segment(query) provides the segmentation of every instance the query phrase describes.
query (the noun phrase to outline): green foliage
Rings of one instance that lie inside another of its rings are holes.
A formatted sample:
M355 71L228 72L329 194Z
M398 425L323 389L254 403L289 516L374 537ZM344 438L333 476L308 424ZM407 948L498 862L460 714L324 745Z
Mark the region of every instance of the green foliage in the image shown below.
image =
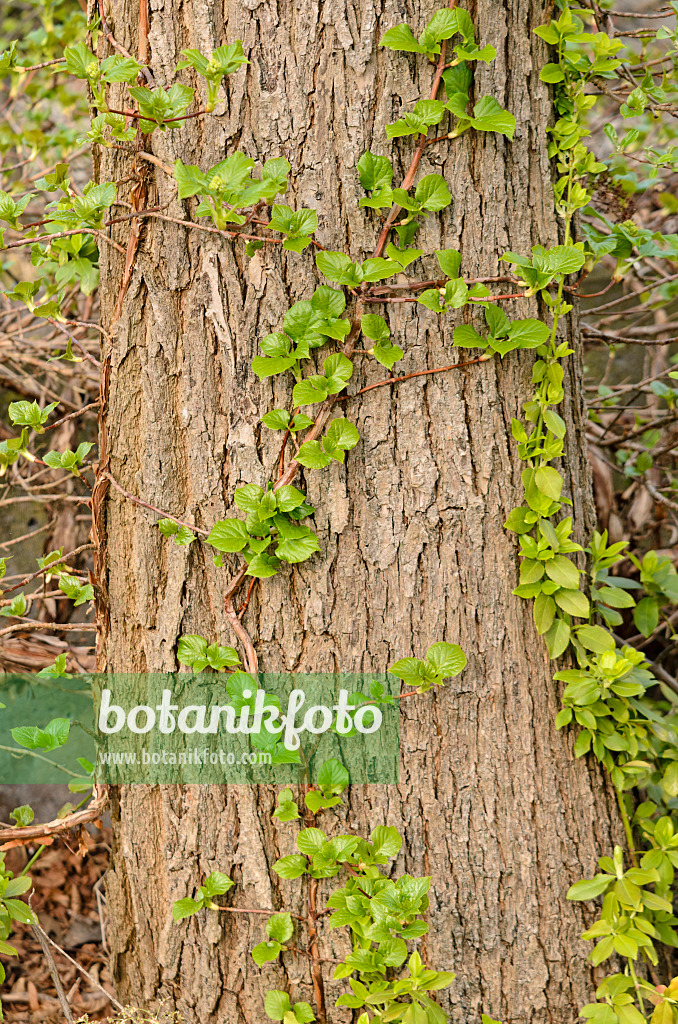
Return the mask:
M199 887L194 898L188 897L177 900L172 904L172 913L174 920L178 922L195 914L204 908L219 909L213 900L216 896L225 894L235 883L223 872L213 871L205 880L204 884Z
M208 667L220 672L227 667L233 667L240 664L240 659L237 652L234 648L221 646L216 643L209 645L205 639L198 635L189 634L181 637L178 644L177 657L179 663L193 668L194 672L201 672Z
M212 112L216 106L218 90L224 76L235 72L242 66L249 63L244 54L241 40L237 40L233 44L222 46L214 50L209 58L203 55L199 50L193 49L182 50L181 54L184 59L177 64L177 71L189 67L194 68L198 74L206 80L207 90L206 112Z
M157 523L160 533L165 537L172 538L175 545L180 546L188 546L195 538L195 534L186 526L178 524L174 520L167 518L163 518Z
M217 228L224 229L231 225L243 225L248 217L240 210L250 208L261 202L272 203L278 194L285 191L290 165L285 159L278 158L266 161L263 166L261 178L251 178L255 161L240 152L236 152L204 173L195 165L186 165L180 160L175 161L174 174L177 182L179 199L186 199L199 194L201 200L195 212L198 217L210 216ZM295 227L302 225L303 219L294 222ZM314 211L300 211L308 214Z
M425 659L407 658L402 659L393 664L389 669L390 673L401 679L406 686L416 686L419 693L427 692L434 684L443 685L443 679L454 677L460 674L466 664L466 658L460 646L443 642L439 642L432 645L428 650Z

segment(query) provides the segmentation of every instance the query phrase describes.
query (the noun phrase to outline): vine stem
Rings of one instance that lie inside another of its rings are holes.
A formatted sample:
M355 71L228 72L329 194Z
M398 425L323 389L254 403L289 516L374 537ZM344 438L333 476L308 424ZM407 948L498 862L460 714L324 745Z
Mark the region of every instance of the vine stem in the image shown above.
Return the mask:
M422 134L401 187L407 192L412 186L416 172L427 143L427 133ZM394 204L390 211L382 228L373 257L380 257L385 247L389 233L401 208ZM437 95L442 75L445 69L446 40L442 40L441 45L441 50L430 93L430 100L435 100ZM456 0L450 0L448 7L452 10L456 5Z
M630 857L634 867L638 867L638 861L630 818L626 809L622 792L615 785L615 791L618 805L624 828Z
M349 395L339 396L336 401L348 400L377 388L401 382L409 379L433 374L465 367L483 362L489 361L494 357L494 353L483 353L483 355L473 359L458 363L427 370L414 372L396 377L389 378L376 382L361 389L354 395Z
M99 399L63 417L51 424L43 427L43 432L46 432L55 429L64 423L81 415L90 410L98 407L100 403Z
M323 977L319 952L317 922L317 899L318 879L312 878L309 885L308 920L309 941L312 979L318 1015L319 1024L325 1024L327 1020Z
M233 606L233 596L244 578L247 568L246 564L233 580L225 595L225 610L234 631L244 645L249 672L258 673L258 659L251 639ZM363 286L362 293L358 295L350 331L343 349L344 357L351 358L361 330L361 320L364 310L367 289ZM315 440L319 437L336 403L336 399L333 395L322 403L314 424L304 438L304 442ZM411 187L425 147L427 135L423 134L412 158L401 187L406 190ZM372 258L380 257L385 247L389 232L398 214L400 207L394 204L383 226ZM436 99L445 65L446 41L443 39L429 98ZM283 486L291 484L297 474L300 464L293 458L285 471L281 472L273 486L273 493ZM317 973L320 988L316 993L319 1009L322 1005L322 1024L326 1021L322 983L322 974L318 962ZM452 10L456 5L456 0L450 0L448 7ZM314 988L316 985L316 977L314 973Z
M203 529L178 518L154 505L139 498L123 488L107 470L101 475L109 480L112 485L125 497L139 506L154 512L164 518L168 518L179 525L187 528L193 532L198 533L204 536L208 536L210 531Z
M105 241L120 252L125 253L124 249L119 243L107 236L104 232L94 228L87 227L83 228L70 230L24 239L9 243L1 248L4 250L9 250L35 243L48 242L61 238L70 237L76 235L90 234Z
M90 543L82 545L46 566L27 576L13 586L0 591L3 596L16 590L22 587L37 577L50 572L54 572L57 566L60 566L74 556L84 551L93 549L94 545Z
M77 338L60 323L56 320L50 317L47 317L48 322L52 324L57 329L67 336L71 342L77 346L83 354L85 358L98 368L101 368L101 362L95 358L92 354L87 351Z
M275 915L286 912L281 910L269 909L228 907L219 905L215 908L221 912L232 913L236 913L260 915ZM302 922L306 922L307 918L301 915L290 913L291 917Z

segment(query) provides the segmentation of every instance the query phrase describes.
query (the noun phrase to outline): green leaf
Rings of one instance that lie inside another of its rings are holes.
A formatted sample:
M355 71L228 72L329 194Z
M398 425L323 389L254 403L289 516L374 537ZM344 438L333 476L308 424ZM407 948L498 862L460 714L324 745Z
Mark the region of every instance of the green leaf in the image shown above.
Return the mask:
M273 915L266 924L266 934L272 939L283 944L293 935L293 925L290 913L289 912Z
M187 527L179 524L168 518L165 518L158 521L158 527L161 535L172 539L177 546L188 546L195 538L195 534Z
M386 342L390 337L390 330L387 323L381 316L373 314L364 314L361 318L361 330L368 338L377 342Z
M307 871L308 864L306 857L300 854L293 854L279 859L272 865L273 869L281 878L292 879L299 877Z
M536 469L534 478L536 485L540 492L555 501L560 499L563 483L562 475L552 467L548 466L544 466Z
M200 908L200 904L193 899L187 897L174 902L172 908L172 913L175 923L196 913Z
M415 198L422 208L435 212L442 210L450 204L452 198L444 178L438 174L430 174L422 177L415 190Z
M289 356L270 358L258 356L253 359L251 364L253 372L261 379L281 373L292 367L297 360L295 355L289 355Z
M11 820L15 821L16 825L20 827L30 825L34 819L34 812L31 806L27 804L17 807L11 811L9 816ZM12 892L9 891L9 885L5 892L6 895L13 895L26 891L26 888L30 888L30 880L26 879L28 885L24 888L16 889Z
M652 634L658 625L659 617L659 608L657 600L653 597L647 596L641 599L636 606L633 613L633 617L636 627L643 636L648 637Z
M586 260L586 256L582 249L571 246L563 246L554 246L547 250L544 256L545 263L554 273L561 274L569 274L578 272L583 266Z
M555 616L556 606L552 597L544 593L539 593L534 601L533 610L533 616L537 630L541 634L546 633L550 628L553 622Z
M327 379L323 376L314 375L306 378L295 385L293 389L292 398L293 404L296 406L315 404L322 402L326 399L328 394Z
M189 634L180 638L177 651L177 659L180 664L191 666L198 662L202 663L199 671L206 666L207 662L206 655L207 647L207 643L206 639L198 635Z
M597 589L595 596L596 600L601 601L613 608L627 608L634 607L635 603L634 598L627 591L615 586L604 586Z
M545 563L545 570L548 577L560 586L566 589L578 589L580 575L579 571L573 563L564 555L557 555L553 558Z
M402 269L399 264L392 260L380 257L378 258L369 258L363 262L360 273L363 281L368 282L375 282L399 274Z
M435 254L442 271L448 278L458 278L461 264L461 253L455 249L451 248L435 252Z
M330 280L342 285L354 288L360 284L362 279L359 269L348 256L341 252L326 251L317 253L316 264L321 273Z
M323 446L327 454L337 461L344 462L344 452L355 447L359 440L359 433L356 427L346 418L339 418L332 421L323 440Z
M266 995L265 1000L265 1011L268 1017L273 1020L282 1021L285 1014L292 1009L288 993L278 990L269 990Z
M323 762L318 774L318 783L323 790L335 795L341 793L349 785L349 774L346 768L334 757Z
M473 116L470 120L472 126L478 130L495 132L503 134L512 140L516 125L515 116L504 110L494 98L487 96L482 98L474 105Z
M395 857L399 852L402 846L402 837L395 827L389 826L377 826L371 833L370 840L374 848L374 853L380 856L384 856L390 858Z
M326 318L335 318L341 316L346 306L346 300L342 291L322 285L317 287L310 301L312 308Z
M379 363L391 370L394 364L402 358L404 354L403 350L399 345L391 344L375 343L372 351L375 358Z
M276 500L278 509L282 512L290 512L298 508L305 503L306 497L299 489L291 485L283 485L276 491Z
M588 599L585 594L578 590L567 590L561 589L555 593L555 601L560 608L567 613L582 618L588 618L590 611L590 607Z
M210 896L221 895L230 890L235 884L229 876L223 872L215 871L209 874L206 879L204 885L204 889Z
M386 31L379 43L379 46L385 46L391 49L396 50L419 53L426 53L423 48L414 37L408 24L400 24Z
M437 675L443 678L455 677L461 673L467 664L467 659L462 649L457 645L444 642L439 642L432 645L427 652L426 661L433 666Z
M267 413L262 418L262 423L270 429L277 430L282 430L287 429L289 422L289 411L282 409L274 409Z
M50 751L61 747L67 742L70 729L70 720L63 718L57 718L50 721L44 730L33 726L18 727L11 730L12 737L19 745L29 749L39 749Z
M540 321L532 318L514 321L510 324L507 332L510 340L518 343L520 348L527 349L537 348L548 340L550 332L548 326Z
M609 886L610 882L614 880L614 876L607 874L598 874L592 879L582 880L572 885L568 890L566 898L573 901L586 901L591 900L602 894Z
M453 336L454 344L460 347L465 348L486 347L486 342L471 325L459 325L454 329Z
M295 1003L293 1007L294 1015L299 1024L311 1024L316 1018L310 1005L306 1002L301 1001Z
M312 469L323 468L331 464L332 458L324 452L320 444L316 439L305 443L301 445L295 457L301 465Z
M445 39L449 39L458 32L462 31L460 24L460 14L466 14L455 9L444 8L436 11L428 23L425 30L420 38L421 45L430 52L433 46ZM436 47L436 52L439 52L439 47ZM473 32L472 26L469 31Z
M234 502L239 509L248 513L257 511L264 495L264 491L260 486L252 484L247 484L235 489L234 496Z
M296 563L304 561L320 549L319 541L315 534L310 531L307 535L299 538L287 538L280 541L276 548L276 553L277 557L289 563Z
M597 654L601 654L615 649L615 642L613 637L607 630L600 626L594 625L585 625L577 628L576 633L577 640L587 649Z
M545 82L550 83L555 83L563 81L565 79L565 75L559 64L550 63L543 66L540 72L540 79Z
M207 538L207 542L220 551L232 553L242 551L248 542L249 536L245 523L236 519L229 519L216 522Z
M263 941L255 946L251 951L252 957L258 967L262 967L264 963L276 960L282 950L282 946L278 941L272 940L267 941Z
M570 627L562 618L556 618L549 629L544 635L544 639L546 643L550 658L555 659L559 658L567 648L570 640Z
M297 838L297 845L299 850L303 853L311 856L318 852L327 841L327 834L318 828L304 828L299 834Z
M326 358L323 365L325 375L328 383L327 388L328 394L337 394L343 389L353 373L353 362L341 353L336 353Z
M385 156L377 156L368 151L359 159L357 166L361 184L366 191L390 186L393 178L393 170L390 159Z

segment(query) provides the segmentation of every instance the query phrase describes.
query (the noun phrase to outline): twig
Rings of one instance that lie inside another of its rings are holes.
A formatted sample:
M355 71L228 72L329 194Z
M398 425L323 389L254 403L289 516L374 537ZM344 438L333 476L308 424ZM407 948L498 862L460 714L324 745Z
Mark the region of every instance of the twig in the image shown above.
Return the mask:
M678 503L668 498L664 495L645 477L643 480L643 485L653 498L668 507L678 512Z
M80 349L87 360L97 367L101 366L100 360L98 360L86 350L74 335L70 332L60 323L51 317L47 317L48 322L63 333Z
M401 376L388 378L362 388L353 395L342 395L337 397L336 401L341 401L351 399L377 388L398 383L412 378L424 376L460 368L488 361L493 358L494 353L486 353L476 358L466 361L423 371L418 371L407 374Z
M85 550L92 550L94 545L90 543L86 543L71 551L56 560L48 565L27 576L18 583L11 587L0 591L0 595L5 595L24 586L38 576L54 571L57 566Z
M408 191L413 183L415 174L426 146L427 133L420 135L420 140L402 184L402 189ZM394 204L385 221L376 246L374 257L380 257L385 247L389 233L401 208ZM446 39L441 42L441 50L430 93L430 99L435 101L445 65ZM453 9L456 5L456 0L450 0L448 7Z
M103 33L111 45L116 49L124 56L130 60L134 60L133 56L115 39L106 20L101 0L99 0L98 9L101 20ZM148 67L142 63L142 72L149 85L152 89L155 85L153 77Z
M100 403L98 399L97 400L63 417L51 424L43 427L43 431L46 432L55 429L64 423L81 415L90 410L98 407Z
M81 622L83 623L56 623L44 622L22 621L0 630L0 637L19 631L25 631L32 632L41 630L68 631L96 631L97 627L95 623ZM0 841L3 835L0 831Z
M276 915L285 911L270 909L257 909L233 907L222 906L218 906L218 910L222 912L233 913L268 915ZM292 913L290 915L294 919L304 922L308 920L305 916Z
M200 230L230 238L238 237L261 242L273 244L282 244L282 239L267 237L256 235L248 234L235 230L221 229L207 225L200 224L196 222L179 219L155 212L146 212L142 210L135 214L130 214L128 219L135 217L148 217L165 221Z
M124 116L132 119L148 121L154 123L156 119L152 117L127 109L115 109L109 107L108 112ZM160 123L164 124L183 121L201 116L211 111L201 110L193 113L175 117L163 119Z
M37 923L32 925L32 930L39 942L48 965L49 972L52 978L57 994L60 1003L68 1024L74 1024L74 1018L64 991L58 971L45 934L39 924Z
M204 536L208 536L210 531L200 528L181 519L137 497L126 490L118 483L108 471L101 474L112 483L114 487L126 498L139 506L154 512L163 518L168 518L179 525L187 528L193 532L198 533Z
M122 253L125 252L124 248L117 242L106 235L103 231L89 227L84 227L80 229L73 229L55 233L38 236L28 239L19 240L8 244L2 247L3 250L9 250L36 243L46 242L50 242L56 239L80 235L90 234L102 239Z
M91 985L98 989L105 994L113 1006L118 1010L123 1010L123 1006L101 985L99 981L61 947L46 933L42 929L40 925L37 926L42 933L45 939L87 979Z
M19 537L6 541L0 542L0 549L10 547L22 542L50 529L53 525L52 521L47 523L30 532L19 536Z

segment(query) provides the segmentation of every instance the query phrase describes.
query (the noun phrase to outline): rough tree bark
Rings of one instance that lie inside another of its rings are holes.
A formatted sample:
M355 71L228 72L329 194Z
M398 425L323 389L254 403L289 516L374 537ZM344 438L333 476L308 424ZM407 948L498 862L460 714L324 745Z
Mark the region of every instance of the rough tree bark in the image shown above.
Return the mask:
M609 846L615 816L599 775L572 756L571 739L554 731L558 689L526 603L510 596L517 579L517 545L501 524L521 498L520 471L509 424L530 392L530 353L508 358L375 391L345 408L360 428L361 442L343 465L307 475L324 553L256 589L245 618L265 670L335 671L384 670L397 656L420 655L437 639L461 643L469 658L467 671L443 690L403 704L401 786L353 788L342 818L351 829L391 823L406 832L397 870L434 875L426 954L433 968L457 970L458 978L443 1003L454 1021L478 1020L480 1010L510 1022L568 1022L592 988L579 909L564 900L568 884L594 869L596 856ZM261 414L286 400L285 384L259 383L249 368L260 337L278 328L287 305L310 294L317 280L312 258L263 248L251 261L237 244L157 219L141 221L139 245L119 317L116 310L125 260L109 247L102 251L102 301L110 382L104 414L105 464L123 488L206 529L228 511L236 484L264 481L278 442L258 425ZM157 84L169 85L182 47L204 50L241 37L251 64L230 79L216 115L142 141L160 160L211 165L237 148L258 160L283 154L292 162L291 204L318 209L320 242L362 258L373 250L379 222L359 208L356 162L367 147L387 152L383 126L430 89L431 71L419 57L376 50L383 30L405 19L419 29L437 6L433 0L332 0L152 1L149 56ZM177 927L169 907L213 868L228 871L239 884L235 905L297 908L270 869L273 859L293 850L294 827L270 821L274 798L269 788L121 788L112 806L115 846L107 884L111 947L119 994L126 1001L177 1007L191 1024L259 1024L265 988L291 986L294 998L311 997L308 964L289 955L263 979L246 950L262 932L260 921L203 914ZM551 113L548 93L537 74L547 55L531 30L548 16L539 0L476 0L471 9L482 42L496 45L497 61L476 71L475 95L492 94L518 118L515 142L482 132L427 150L420 173L442 172L455 198L443 217L432 216L417 238L426 251L456 245L465 275L496 275L500 253L558 241L544 133ZM182 549L161 539L153 516L109 489L99 516L101 585L109 616L102 616L99 665L109 671L175 670L177 638L188 631L233 643L221 599L229 576L198 543ZM441 322L421 307L404 303L387 308L394 337L406 350L402 372L450 363L455 316ZM567 381L567 480L580 540L591 522L590 482L584 447L580 371L575 357ZM173 181L156 166L110 150L99 155L100 180L126 180L143 171L147 204L184 218L190 206L173 200ZM133 52L138 48L139 0L107 0L105 13L115 38ZM368 359L356 371L360 386L384 377L383 369ZM395 166L408 167L411 142L393 145ZM332 1022L350 1020L350 1010L332 1011ZM328 983L330 1007L342 987ZM125 244L129 222L113 229ZM422 276L436 276L430 257Z

